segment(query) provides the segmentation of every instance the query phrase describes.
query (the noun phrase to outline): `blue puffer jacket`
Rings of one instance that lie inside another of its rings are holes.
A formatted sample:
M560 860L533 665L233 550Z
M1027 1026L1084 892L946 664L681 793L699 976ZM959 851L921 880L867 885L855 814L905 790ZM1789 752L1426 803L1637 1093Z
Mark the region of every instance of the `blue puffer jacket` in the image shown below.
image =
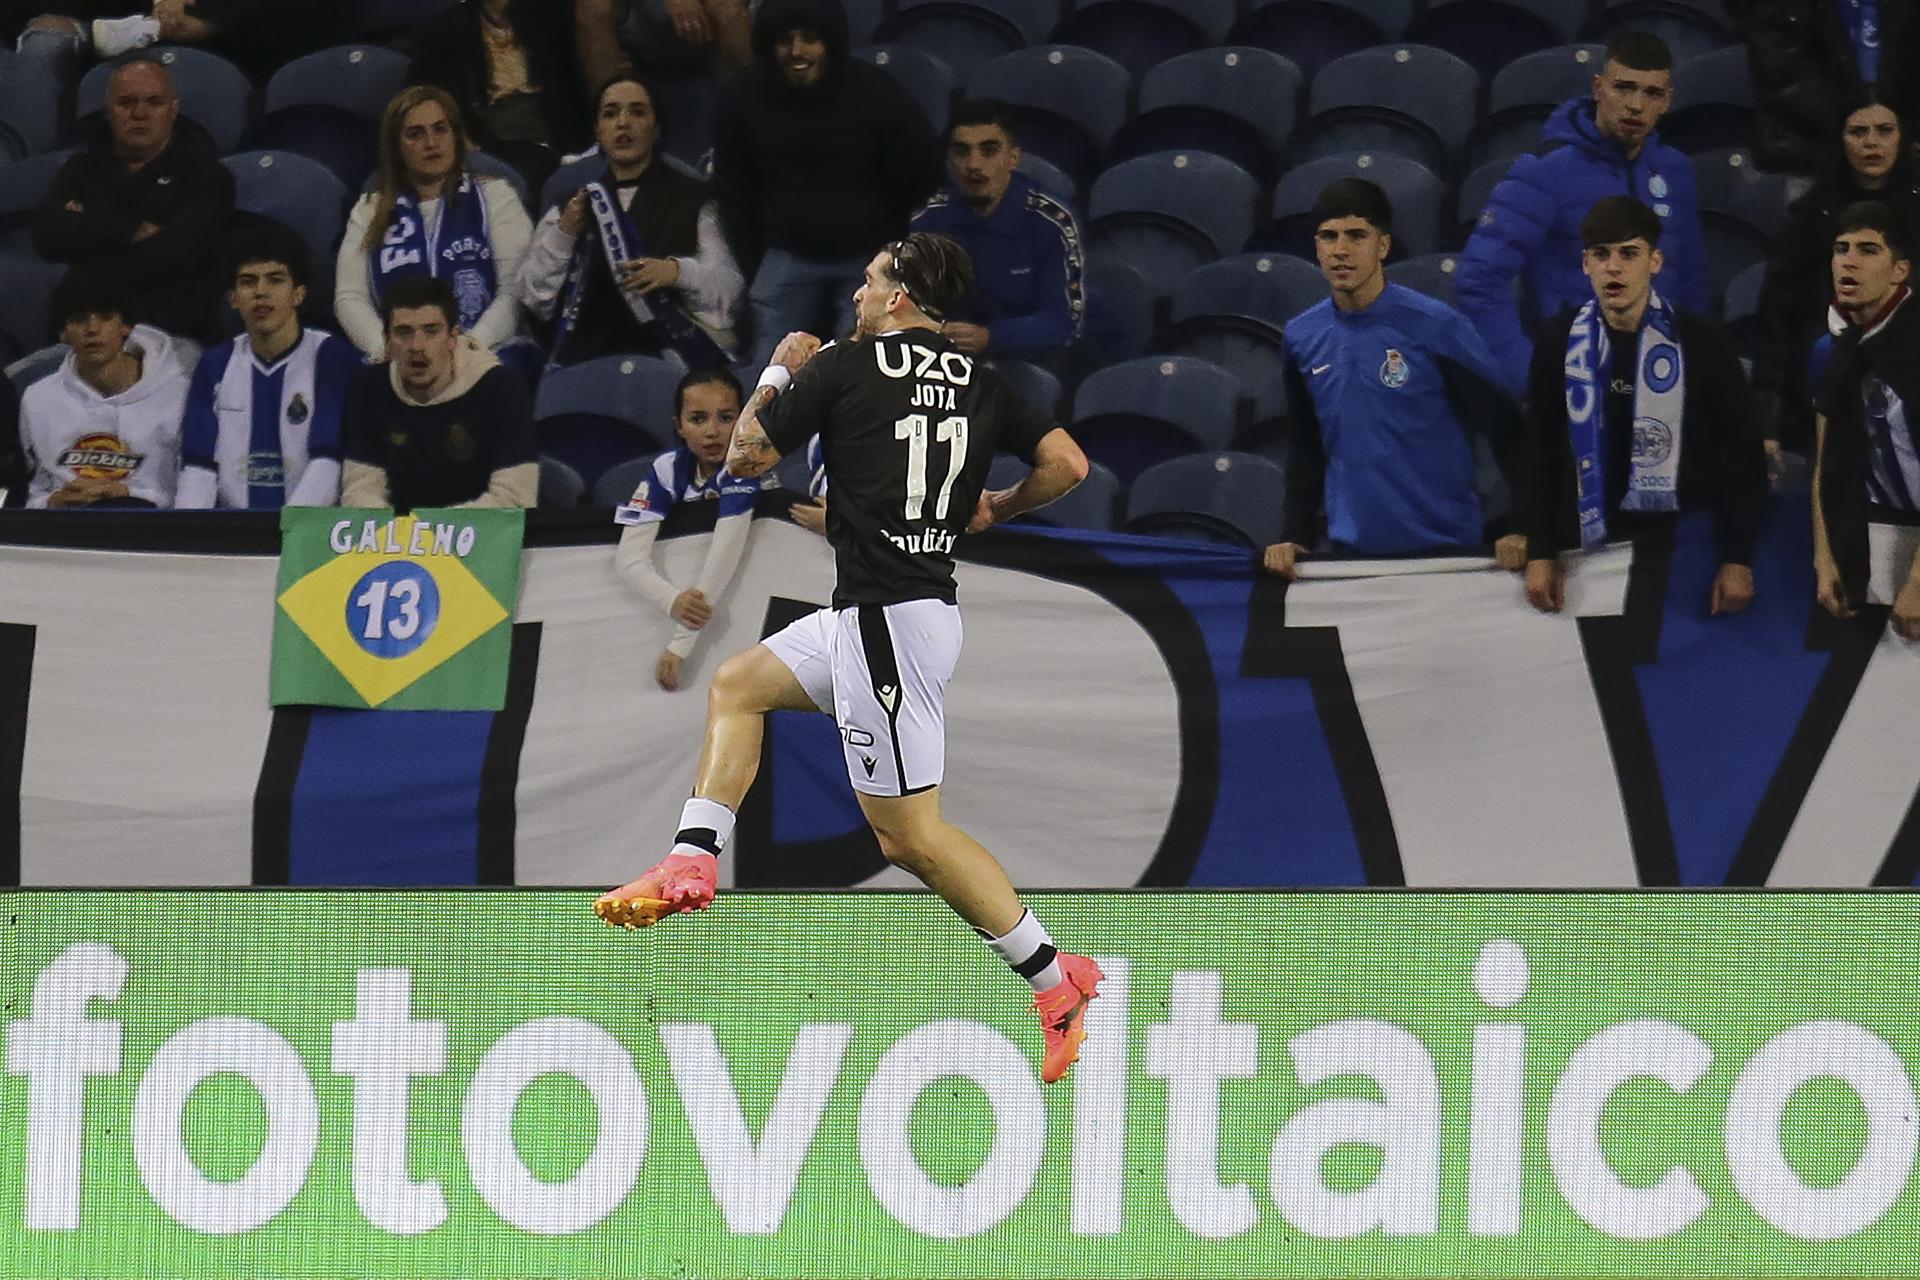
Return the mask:
M1687 156L1651 135L1638 156L1629 163L1618 143L1600 132L1595 121L1596 104L1591 97L1565 102L1545 125L1541 147L1533 154L1520 157L1493 191L1461 258L1456 279L1457 304L1472 320L1499 364L1510 393L1524 396L1532 345L1514 300L1512 281L1524 270L1532 317L1552 316L1593 296L1582 268L1580 225L1592 205L1608 196L1631 194L1653 208L1665 225L1661 247L1665 264L1655 287L1680 309L1701 313L1710 311L1710 288L1693 171Z

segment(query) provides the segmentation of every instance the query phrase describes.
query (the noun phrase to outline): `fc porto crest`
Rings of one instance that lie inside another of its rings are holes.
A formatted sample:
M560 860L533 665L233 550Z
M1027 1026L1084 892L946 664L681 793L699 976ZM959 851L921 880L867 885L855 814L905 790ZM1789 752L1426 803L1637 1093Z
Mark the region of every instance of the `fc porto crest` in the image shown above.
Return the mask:
M310 409L301 393L296 393L288 405L286 416L288 423L297 426L304 424L310 416Z
M1409 370L1403 355L1398 349L1388 348L1379 374L1381 382L1387 387L1397 389L1402 387L1408 382Z

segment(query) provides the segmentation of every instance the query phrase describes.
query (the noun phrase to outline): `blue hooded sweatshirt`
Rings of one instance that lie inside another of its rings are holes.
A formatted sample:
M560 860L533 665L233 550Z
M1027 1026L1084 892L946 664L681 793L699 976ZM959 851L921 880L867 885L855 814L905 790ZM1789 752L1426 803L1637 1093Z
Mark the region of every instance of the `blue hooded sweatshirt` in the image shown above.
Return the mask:
M1523 272L1533 320L1579 306L1594 295L1582 268L1581 224L1592 205L1609 196L1630 195L1649 205L1664 223L1661 251L1666 262L1655 287L1680 310L1710 312L1710 287L1693 170L1687 156L1650 134L1639 155L1629 162L1619 143L1598 131L1595 99L1588 97L1565 102L1546 123L1540 148L1519 158L1494 190L1463 253L1456 278L1456 299L1497 359L1510 394L1525 394L1532 345L1513 295L1513 280Z

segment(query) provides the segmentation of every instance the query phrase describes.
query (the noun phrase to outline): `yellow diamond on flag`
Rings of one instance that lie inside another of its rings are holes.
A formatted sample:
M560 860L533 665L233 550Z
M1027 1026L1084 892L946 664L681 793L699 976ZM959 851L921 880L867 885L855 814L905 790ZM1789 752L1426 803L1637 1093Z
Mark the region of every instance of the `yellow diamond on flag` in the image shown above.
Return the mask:
M279 606L371 707L379 706L456 655L510 616L505 609L457 556L447 554L417 557L370 550L341 554L296 581L278 597ZM414 517L396 517L389 545L410 546Z

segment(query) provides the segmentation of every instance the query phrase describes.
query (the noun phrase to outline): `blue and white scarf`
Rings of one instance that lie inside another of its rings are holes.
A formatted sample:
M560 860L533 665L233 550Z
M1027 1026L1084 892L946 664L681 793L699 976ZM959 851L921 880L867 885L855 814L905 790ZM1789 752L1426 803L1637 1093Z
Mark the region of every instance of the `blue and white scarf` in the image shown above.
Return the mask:
M369 262L372 292L378 303L392 281L411 276L427 275L448 280L458 304L460 328L471 331L496 295L496 276L486 201L471 173L463 174L456 192L443 200L436 224L429 228L412 191L403 191L395 202L381 249Z
M619 290L620 297L641 327L657 322L664 334L666 345L678 353L691 370L726 365L728 356L667 292L656 290L650 297L633 290ZM610 174L585 185L584 190L610 278L617 283L624 263L647 255L638 231L619 201ZM557 355L578 320L594 247L589 237L582 236L576 245L563 285L560 318L550 348Z
M1629 482L1621 510L1640 512L1678 511L1678 475L1685 385L1684 366L1672 309L1656 291L1650 297L1639 333L1638 372L1635 384ZM1606 381L1611 364L1611 339L1596 300L1589 300L1572 321L1565 363L1565 396L1572 453L1575 465L1581 546L1590 551L1606 541L1605 412Z

